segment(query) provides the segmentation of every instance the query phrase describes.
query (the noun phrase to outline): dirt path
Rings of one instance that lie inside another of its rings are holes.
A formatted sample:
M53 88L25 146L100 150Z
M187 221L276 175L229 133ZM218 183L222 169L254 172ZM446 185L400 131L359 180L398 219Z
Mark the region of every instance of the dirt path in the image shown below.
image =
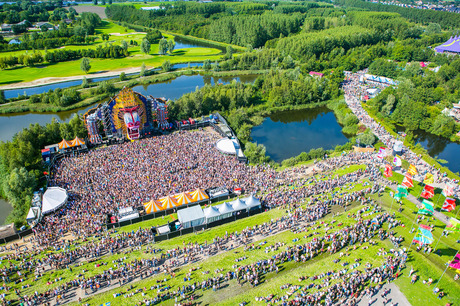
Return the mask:
M41 86L68 81L79 80L85 77L88 79L104 77L115 76L120 75L123 71L127 74L140 72L141 67L130 67L132 68L127 68L108 71L103 71L86 75L81 75L66 77L53 77L43 78L28 82L24 82L0 86L0 90L16 89L20 89L24 88ZM152 67L146 67L146 70L154 68Z

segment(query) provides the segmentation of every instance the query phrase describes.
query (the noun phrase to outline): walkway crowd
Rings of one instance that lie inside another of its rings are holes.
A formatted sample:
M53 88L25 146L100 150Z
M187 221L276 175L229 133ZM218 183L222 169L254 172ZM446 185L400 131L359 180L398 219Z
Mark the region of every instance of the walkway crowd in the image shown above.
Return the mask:
M362 107L361 102L367 93L367 89L376 87L383 88L388 85L385 85L373 82L369 84L362 82L362 78L366 72L366 69L353 74L349 74L346 78L343 87L345 94L345 100L348 106L363 124L370 129L388 148L392 149L398 140L392 135L379 123L372 118ZM408 148L403 145L403 152L401 158L416 166L418 170L418 175L414 178L418 181L423 181L424 175L428 172L434 174L437 179L437 183L445 183L450 182L454 188L455 197L460 197L460 188L457 180L449 179L445 173L441 173L440 171L423 160L420 155L417 155Z

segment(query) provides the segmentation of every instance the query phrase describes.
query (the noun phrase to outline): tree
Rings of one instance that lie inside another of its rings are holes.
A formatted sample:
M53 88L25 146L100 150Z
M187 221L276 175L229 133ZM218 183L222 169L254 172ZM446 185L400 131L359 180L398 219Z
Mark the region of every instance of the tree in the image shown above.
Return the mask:
M233 46L228 45L226 48L226 52L225 59L231 59L233 56L234 51L232 47Z
M168 40L168 50L171 55L175 47L175 41L173 40Z
M122 81L126 80L126 76L125 72L121 72L120 77L119 75L119 80Z
M246 148L244 151L245 156L247 157L249 162L253 164L259 164L267 162L271 159L270 158L266 156L266 149L264 145L260 144L258 145L255 143L248 142L247 144L246 142Z
M101 0L101 4L104 5L106 5L106 1L105 0Z
M211 69L211 61L208 59L206 59L203 64L203 69L207 71Z
M0 90L0 104L1 104L5 103L6 99L5 101L4 91L2 90Z
M375 137L373 133L369 130L359 135L358 138L361 144L366 145L372 145L375 141Z
M11 172L7 179L3 183L3 188L5 195L13 206L13 207L18 208L24 206L26 211L28 203L23 200L27 197L31 195L36 185L36 180L33 174L27 171L27 169L23 167L19 168L14 168Z
M111 5L112 5L112 0L108 0L108 4Z
M382 110L382 114L385 116L389 116L393 108L395 101L395 96L391 94L389 94L387 98L386 103L383 107Z
M146 66L144 62L143 61L140 71L140 77L144 77L145 75Z
M86 77L83 77L82 82L82 88L88 88L89 86L88 81Z
M98 0L94 0L92 1L94 5L98 5Z
M148 40L144 39L142 42L140 47L141 51L142 52L146 54L149 54L151 46Z
M430 23L427 27L425 32L426 32L427 35L435 34L439 34L442 33L441 26L437 23Z
M166 53L168 49L168 43L166 39L164 38L162 38L159 43L159 53L163 55L166 54Z
M121 43L121 45L123 49L123 50L127 51L128 49L128 44L124 39Z
M89 58L83 57L81 63L80 67L83 72L88 73L91 68L90 62Z
M164 61L162 64L162 68L165 72L170 71L172 67L170 61L168 60Z

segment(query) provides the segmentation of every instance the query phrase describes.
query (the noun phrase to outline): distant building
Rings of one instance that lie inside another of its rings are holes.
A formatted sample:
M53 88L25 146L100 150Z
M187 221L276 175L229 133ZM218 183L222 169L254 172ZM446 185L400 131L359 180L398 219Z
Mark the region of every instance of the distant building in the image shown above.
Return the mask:
M35 24L35 28L38 29L42 29L42 27L46 27L49 30L54 30L55 28L55 26L54 25L49 23L50 22L38 22Z

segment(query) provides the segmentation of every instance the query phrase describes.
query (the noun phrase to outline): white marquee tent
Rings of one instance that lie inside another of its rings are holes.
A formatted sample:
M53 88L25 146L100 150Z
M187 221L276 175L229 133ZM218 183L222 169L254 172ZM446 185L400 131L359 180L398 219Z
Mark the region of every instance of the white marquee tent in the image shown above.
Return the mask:
M209 223L219 220L221 215L218 209L214 206L211 206L204 209L203 208L203 212L206 218L206 222Z
M206 220L205 216L203 212L203 211L199 205L195 205L197 206L192 206L187 208L178 210L177 213L177 217L183 228L188 228L197 226L205 224Z
M221 219L224 219L229 217L232 216L232 215L234 211L232 207L229 203L225 202L225 203L218 205L214 206L219 210L219 212L221 215Z
M42 209L43 216L54 211L58 209L67 203L68 195L66 190L62 188L58 187L51 187L46 190L46 191L43 196Z

